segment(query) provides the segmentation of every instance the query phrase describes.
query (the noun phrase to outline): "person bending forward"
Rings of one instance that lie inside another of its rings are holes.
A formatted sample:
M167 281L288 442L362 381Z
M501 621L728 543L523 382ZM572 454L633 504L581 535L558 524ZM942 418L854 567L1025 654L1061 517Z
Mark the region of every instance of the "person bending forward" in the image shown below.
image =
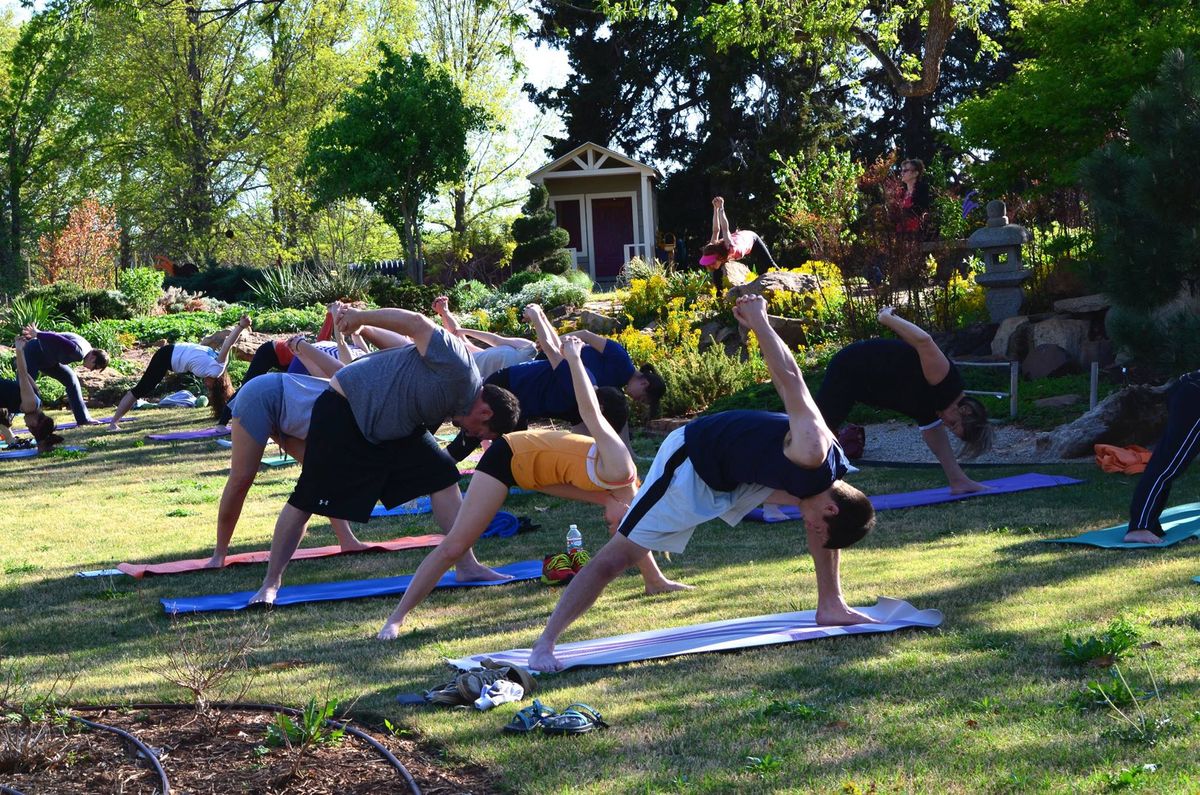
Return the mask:
M703 417L670 434L659 449L645 482L613 538L571 581L531 652L529 663L533 670L554 671L562 667L553 652L560 634L594 602L609 582L650 550L683 552L697 524L720 517L732 526L761 502L798 505L803 514L817 578L817 622L825 624L869 623L869 618L847 607L840 590L838 550L858 542L874 525L874 511L866 495L841 481L849 466L831 430L824 424L793 357L768 322L765 302L759 295L739 298L733 313L740 323L756 333L774 383L783 400L787 414L758 411L727 411Z

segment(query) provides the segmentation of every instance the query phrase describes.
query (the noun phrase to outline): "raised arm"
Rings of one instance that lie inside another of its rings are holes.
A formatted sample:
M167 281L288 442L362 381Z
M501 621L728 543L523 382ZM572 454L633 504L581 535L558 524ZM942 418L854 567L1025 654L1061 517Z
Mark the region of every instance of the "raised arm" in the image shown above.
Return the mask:
M320 378L332 378L334 374L345 366L343 362L330 356L318 349L306 340L303 334L298 334L288 339L287 343L288 347L304 366L312 376Z
M724 199L717 196L714 200L716 210L718 229L717 239L722 240L731 247L733 246L729 223L724 210Z
M38 410L40 403L33 380L29 377L24 350L28 339L23 333L15 340L15 365L20 394L20 410L25 413L30 413Z
M710 238L708 242L710 245L716 243L720 238L720 225L721 207L723 204L723 199L720 197L715 197L712 201L713 209L713 213Z
M251 321L248 315L243 314L238 322L227 336L218 352L217 361L223 365L227 363L230 352L242 333L251 326Z
M570 332L563 337L569 336L578 338L584 343L592 347L598 352L603 352L608 342L608 339L600 335L585 329Z
M377 349L403 347L414 344L413 338L400 333L369 326L363 326L353 336L364 340Z
M533 327L538 342L552 367L556 367L562 360L562 355L559 337L540 305L530 304L525 307L523 318Z
M601 412L594 386L590 380L581 358L583 342L578 336L564 336L561 340L563 356L569 367L579 414L590 435L595 439L605 429L614 436L618 431L612 428Z
M894 308L889 306L880 311L878 317L880 324L893 331L903 341L915 349L919 356L924 377L930 385L940 384L950 371L950 361L936 344L932 337L923 329L895 314Z
M374 327L380 330L409 337L416 346L419 353L424 356L436 327L430 319L419 313L397 308L388 308L373 310L360 310L342 306L335 324L345 333L351 334L362 328L366 338L378 347L395 347L369 336L366 327ZM383 339L389 335L380 335Z
M803 379L799 366L785 344L770 325L766 310L766 301L761 296L749 295L739 298L734 308L734 314L739 323L756 334L763 357L775 386L783 401L790 425L790 438L784 452L792 462L802 467L816 467L824 461L833 437L824 422L815 401Z
M354 359L350 346L341 330L335 328L335 340L337 344L339 362L344 365L351 363Z

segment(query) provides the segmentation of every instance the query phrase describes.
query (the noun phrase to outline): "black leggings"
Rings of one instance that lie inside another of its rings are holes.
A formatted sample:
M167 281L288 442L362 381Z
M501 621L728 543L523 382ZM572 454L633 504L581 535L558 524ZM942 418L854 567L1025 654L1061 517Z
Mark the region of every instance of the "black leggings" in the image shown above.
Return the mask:
M1131 504L1129 530L1148 530L1161 538L1165 534L1159 521L1169 497L1173 481L1186 470L1200 450L1200 370L1182 375L1171 391L1168 400L1168 420L1164 434L1155 447L1153 454L1135 489Z
M242 382L242 387L253 378L271 371L283 371L287 368L279 361L273 340L261 344L253 356ZM235 392L218 418L218 425L225 425L229 423L232 417L231 410L231 405L238 392Z
M171 362L174 348L173 344L168 344L157 351L152 357L143 375L139 381L130 391L136 398L145 399L162 381L171 368Z

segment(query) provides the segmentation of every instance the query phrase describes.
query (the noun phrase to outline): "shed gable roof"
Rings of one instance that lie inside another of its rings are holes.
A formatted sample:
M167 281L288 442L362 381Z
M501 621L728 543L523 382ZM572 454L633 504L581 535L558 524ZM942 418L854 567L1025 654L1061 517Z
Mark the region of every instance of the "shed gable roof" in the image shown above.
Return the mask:
M540 183L547 177L562 176L580 177L592 175L603 175L618 172L644 174L661 180L661 173L655 168L627 157L613 150L592 142L586 142L548 164L529 174L528 178L531 182Z

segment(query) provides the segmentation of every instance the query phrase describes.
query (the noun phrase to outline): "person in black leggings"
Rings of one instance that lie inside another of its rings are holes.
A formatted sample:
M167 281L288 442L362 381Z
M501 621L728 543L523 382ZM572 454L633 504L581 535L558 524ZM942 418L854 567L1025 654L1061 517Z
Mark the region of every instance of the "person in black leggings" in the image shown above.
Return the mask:
M1200 450L1200 369L1181 376L1169 392L1167 427L1135 489L1131 504L1128 531L1124 538L1127 543L1162 543L1164 532L1160 522L1160 517L1167 503L1173 481L1186 470Z
M55 433L57 423L43 411L33 380L29 374L25 358L26 346L33 338L32 333L24 332L15 340L16 355L14 362L17 375L16 380L0 379L0 437L11 448L26 447L12 434L11 425L13 415L19 412L24 414L24 420L40 452L47 452L63 442L63 437Z

